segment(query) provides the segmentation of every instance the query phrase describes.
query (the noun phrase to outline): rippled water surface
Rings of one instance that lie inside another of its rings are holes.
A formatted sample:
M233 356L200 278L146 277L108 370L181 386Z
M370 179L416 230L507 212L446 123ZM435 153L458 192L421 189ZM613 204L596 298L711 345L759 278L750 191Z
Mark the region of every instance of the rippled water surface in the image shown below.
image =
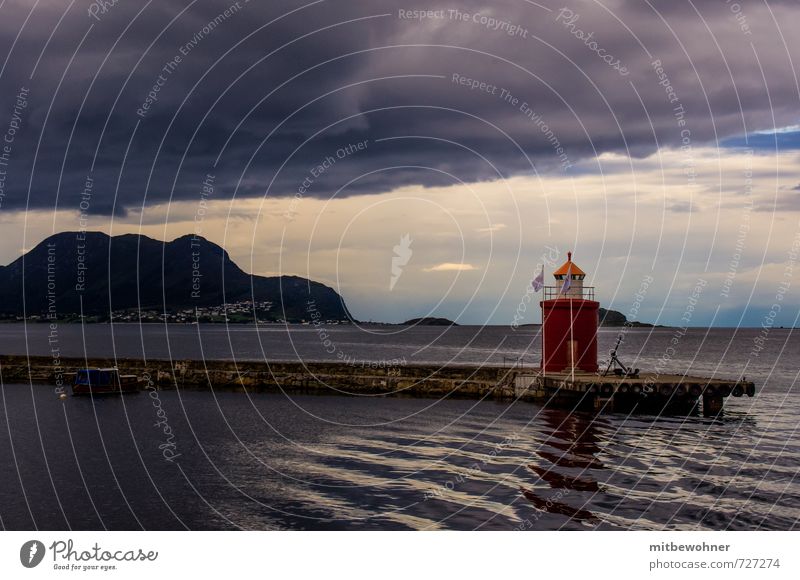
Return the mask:
M658 363L707 376L735 376L744 371L760 390L755 398L729 399L723 418L572 414L531 404L487 401L323 396L228 392L160 391L156 400L145 392L118 398L57 400L50 385L3 384L0 401L0 524L6 529L595 529L795 529L800 515L798 404L794 389L800 352L796 333L775 329L760 356L749 356L757 330L691 330L668 361L662 357L674 330L632 331L626 340L624 358L642 368ZM115 327L115 343L109 340L107 327L87 327L90 354L134 356L144 343L148 356L194 358L200 338L207 356L258 359L262 347L277 358L290 359L295 345L303 359L321 358L318 332L307 328L259 333L245 327L232 336L219 327L170 327L170 348L163 327L153 327L143 341L136 326ZM352 328L334 328L336 346L373 360L402 357L419 362L503 362L503 357L526 355L533 361L535 330L459 329L442 334L440 329L425 328L377 337ZM5 354L26 350L25 341L10 339L14 325L0 325L0 347ZM38 327L28 327L28 352L44 354ZM606 350L617 334L601 332L601 350ZM83 341L71 340L68 346L81 354ZM172 462L164 460L164 449L178 454ZM63 331L80 333L80 326Z

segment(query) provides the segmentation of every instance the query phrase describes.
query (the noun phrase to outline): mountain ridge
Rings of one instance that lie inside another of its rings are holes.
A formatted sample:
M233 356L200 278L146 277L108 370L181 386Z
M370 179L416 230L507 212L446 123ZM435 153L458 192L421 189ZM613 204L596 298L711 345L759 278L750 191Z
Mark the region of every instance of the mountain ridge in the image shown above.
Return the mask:
M108 315L112 312L133 309L152 309L169 311L250 301L273 304L271 319L291 321L308 320L311 303L325 320L352 320L343 298L333 289L319 282L292 275L266 277L247 273L236 264L225 249L201 236L183 235L171 241L162 241L139 234L108 235L102 232L73 232L55 233L6 266L0 266L0 313L10 316L33 315L52 315L57 318L72 315Z

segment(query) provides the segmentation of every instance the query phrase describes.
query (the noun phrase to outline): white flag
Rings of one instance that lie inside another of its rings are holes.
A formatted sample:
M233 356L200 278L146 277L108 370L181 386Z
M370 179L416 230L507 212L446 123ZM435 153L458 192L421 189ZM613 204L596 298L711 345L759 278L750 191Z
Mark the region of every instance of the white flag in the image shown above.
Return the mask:
M532 284L533 288L536 292L540 291L544 285L544 273L542 268L538 275L532 280Z
M572 276L571 270L572 266L571 261L567 271L565 280L562 286L561 293L565 293L569 290L571 286Z

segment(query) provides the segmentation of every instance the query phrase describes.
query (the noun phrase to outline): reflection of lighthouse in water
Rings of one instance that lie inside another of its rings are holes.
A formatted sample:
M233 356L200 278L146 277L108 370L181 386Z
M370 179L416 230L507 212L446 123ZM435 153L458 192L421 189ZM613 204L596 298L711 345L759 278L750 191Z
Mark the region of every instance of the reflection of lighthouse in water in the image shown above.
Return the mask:
M544 300L540 303L542 310L542 371L547 372L597 372L597 335L599 303L594 300L594 287L584 287L585 272L572 262L572 253L569 251L567 261L553 273L557 285L544 288Z

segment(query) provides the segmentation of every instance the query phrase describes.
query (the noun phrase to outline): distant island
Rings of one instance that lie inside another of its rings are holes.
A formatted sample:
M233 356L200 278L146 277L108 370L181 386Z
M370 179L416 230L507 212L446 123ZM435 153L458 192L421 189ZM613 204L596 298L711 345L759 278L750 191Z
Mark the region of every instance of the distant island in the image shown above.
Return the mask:
M108 322L112 320L126 322L313 322L336 323L351 322L351 317L343 299L335 290L321 283L295 276L260 276L246 273L234 263L224 249L200 236L188 235L169 242L159 241L143 235L129 234L111 237L101 232L65 232L51 236L7 266L0 266L0 320Z
M636 321L629 321L625 315L617 311L600 308L598 312L599 316L600 326L605 327L624 327L622 326L635 327L651 328L655 325Z
M638 328L639 327L644 328L663 327L658 325L636 321L629 321L625 315L617 311L603 308L598 308L599 326L604 327L621 327L625 326ZM542 324L536 323L519 325L520 328L529 327L538 327Z
M433 317L422 317L418 318L413 318L400 324L410 326L414 325L429 326L460 326L455 322L445 318Z

